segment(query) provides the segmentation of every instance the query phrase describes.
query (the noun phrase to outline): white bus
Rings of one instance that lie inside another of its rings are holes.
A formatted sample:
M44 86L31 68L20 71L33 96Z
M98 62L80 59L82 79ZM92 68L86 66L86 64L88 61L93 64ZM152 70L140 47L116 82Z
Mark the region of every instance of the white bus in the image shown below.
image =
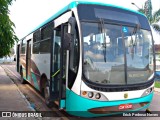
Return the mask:
M111 115L118 114L127 111L136 111L149 108L153 95L155 64L153 45L153 39L150 26L147 19L143 14L120 7L102 3L92 2L76 2L71 3L43 23L19 41L17 48L17 71L21 74L22 78L21 82L23 83L28 82L41 92L45 99L47 105L51 107L53 103L58 105L59 109L63 109L72 115L87 117L91 117Z

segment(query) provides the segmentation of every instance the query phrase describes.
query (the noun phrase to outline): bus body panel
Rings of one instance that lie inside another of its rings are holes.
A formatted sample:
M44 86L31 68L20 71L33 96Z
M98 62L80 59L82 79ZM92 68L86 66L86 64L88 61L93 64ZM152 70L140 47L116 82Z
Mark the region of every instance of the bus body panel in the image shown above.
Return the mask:
M82 47L82 42L79 43L80 48L78 49L80 49L79 52L80 56L79 54L79 64L77 76L71 89L73 91L77 94L80 95L81 86L81 82L83 82L79 79L82 77L82 55L83 51L82 53L82 49L81 45ZM81 33L82 35L81 30L80 23L77 11L77 8L73 8L72 10L73 10L75 17L77 21L78 30L79 34L79 39L81 42L82 37L81 39Z
M31 67L31 72L35 73L41 76L44 72L46 76L49 80L50 76L50 54L32 54L32 59L31 57L32 61L32 65L31 63L32 69Z
M35 68L35 63L31 60L31 67L33 67L34 65L34 68L29 68L31 69L31 74L29 75L26 74L27 70L26 72L26 65L25 67L26 62L24 62L25 59L23 58L25 57L21 58L21 64L23 76L23 79L27 81L31 84L38 90L40 90L40 74L38 74L34 71L33 73L33 69L35 70L36 67L37 69L37 65ZM36 70L37 72L38 70L39 69Z
M138 104L146 102L149 104L147 104L142 107L141 107L134 109L131 110L131 109L128 111L136 111L141 110L147 108L148 108L153 97L153 92L147 96L134 99L126 100L107 101L100 101L92 100L85 98L82 97L74 93L73 91L68 90L66 91L70 93L69 94L66 100L67 101L66 110L68 113L76 116L91 117L103 116L112 115L123 113L123 111L115 112L116 111L109 111L114 113L102 114L94 114L88 111L91 109L97 108L112 107L116 107L118 111L118 106L122 104ZM126 112L128 112L127 110Z
M81 89L81 94L82 92L82 91L86 91L87 93L87 91L95 93L100 93L110 101L123 100L134 99L142 97L147 89L152 89L153 91L154 85L154 84L148 88L140 90L126 91L112 92L106 92L98 91L88 87L82 80ZM127 94L127 98L124 97L125 94Z

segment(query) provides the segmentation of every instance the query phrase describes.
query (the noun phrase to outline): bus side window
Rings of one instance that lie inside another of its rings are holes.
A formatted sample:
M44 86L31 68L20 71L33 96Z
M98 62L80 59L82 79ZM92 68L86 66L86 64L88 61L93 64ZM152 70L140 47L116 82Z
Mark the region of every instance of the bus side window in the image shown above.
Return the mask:
M26 52L26 40L25 38L22 42L21 53L21 54L25 54Z
M70 55L69 70L68 86L71 90L71 88L76 78L78 70L79 58L79 47L78 34L78 30L77 32L78 28L76 25L74 36L74 40L72 41L72 45L71 46L72 50L70 51Z

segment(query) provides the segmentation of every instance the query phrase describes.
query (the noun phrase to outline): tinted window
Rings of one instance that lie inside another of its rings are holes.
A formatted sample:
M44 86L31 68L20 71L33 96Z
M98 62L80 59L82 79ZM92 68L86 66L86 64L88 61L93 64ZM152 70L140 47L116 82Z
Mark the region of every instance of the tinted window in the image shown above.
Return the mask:
M99 9L95 8L94 10L95 14L95 17L98 18L102 18L106 19L119 21L131 23L131 22L135 24L139 24L139 20L138 20L137 16L129 14L122 13L117 11L111 11L104 9Z
M77 73L78 69L79 57L79 51L78 47L79 49L78 42L78 36L76 32L76 29L74 35L74 40L73 40L71 45L72 47L71 46L72 49L70 53L70 68L73 72Z
M25 54L25 46L22 46L21 49L21 54Z
M25 39L23 40L22 41L21 47L22 45L21 50L21 54L25 54L26 41Z
M49 24L43 28L42 28L41 32L41 36L42 40L44 39L51 38L52 33L53 23L51 23Z
M37 42L41 40L40 31L39 29L38 31L36 31L33 35L33 42Z
M34 43L33 46L33 54L39 54L40 43Z
M109 6L95 5L91 5L81 4L79 5L78 6L78 11L79 19L82 20L86 20L99 21L100 18L99 17L103 18L105 21L114 22L111 20L116 20L117 23L122 23L120 22L124 23L125 22L129 24L135 24L135 21L137 24L137 19L136 21L137 17L140 24L141 28L145 29L150 30L150 27L148 21L146 17L140 14L138 14L134 12L127 10L115 7ZM121 18L119 19L117 21L117 18ZM128 19L129 20L125 19L128 18ZM133 18L131 19L129 19L129 18ZM116 14L119 13L121 14Z
M50 53L50 51L51 39L47 39L49 40L41 41L40 44L40 53L42 54L46 53Z

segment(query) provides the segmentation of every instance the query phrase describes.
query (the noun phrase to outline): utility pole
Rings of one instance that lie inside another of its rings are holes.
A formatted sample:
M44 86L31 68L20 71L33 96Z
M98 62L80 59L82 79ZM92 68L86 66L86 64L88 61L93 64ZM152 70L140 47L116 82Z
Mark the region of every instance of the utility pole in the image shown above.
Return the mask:
M133 5L138 9L138 11L144 14L144 10L142 5L142 8L138 7L135 3L130 3Z
M134 3L130 3L135 6L139 9L141 9Z

